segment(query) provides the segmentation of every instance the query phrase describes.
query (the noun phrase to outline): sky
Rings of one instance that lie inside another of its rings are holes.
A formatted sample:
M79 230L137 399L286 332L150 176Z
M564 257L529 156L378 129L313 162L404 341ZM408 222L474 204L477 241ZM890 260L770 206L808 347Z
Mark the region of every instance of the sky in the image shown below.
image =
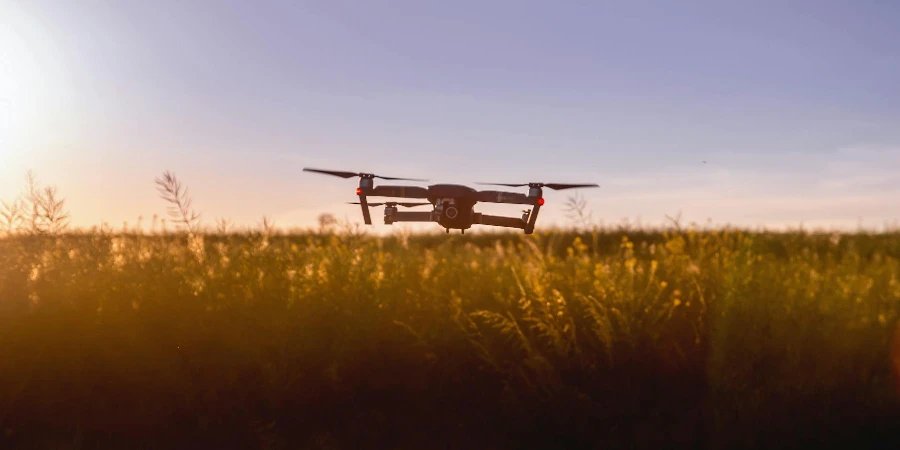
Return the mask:
M170 169L190 188L194 203L208 225L221 217L246 227L267 216L283 227L312 225L321 212L360 223L359 207L343 204L355 200L356 181L301 172L303 167L358 171L471 185L475 182L596 182L602 187L580 191L597 222L660 224L681 213L681 220L746 227L877 228L900 217L900 3L867 1L706 1L702 2L580 1L198 1L0 0L0 199L10 201L22 190L28 169L66 197L74 226L132 223L166 211L152 180ZM539 225L565 224L564 204L572 191L547 191ZM520 214L518 205L485 205L483 212Z

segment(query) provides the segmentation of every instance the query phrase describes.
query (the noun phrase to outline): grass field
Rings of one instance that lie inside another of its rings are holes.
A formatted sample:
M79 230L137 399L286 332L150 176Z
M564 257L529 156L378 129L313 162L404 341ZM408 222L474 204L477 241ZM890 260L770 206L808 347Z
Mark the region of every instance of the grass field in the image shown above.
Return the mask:
M157 235L100 232L0 238L0 448L336 448L769 448L816 444L847 448L900 446L900 399L893 369L891 344L900 314L900 234L753 233L740 231L554 231L535 234L418 235L377 238L352 233Z

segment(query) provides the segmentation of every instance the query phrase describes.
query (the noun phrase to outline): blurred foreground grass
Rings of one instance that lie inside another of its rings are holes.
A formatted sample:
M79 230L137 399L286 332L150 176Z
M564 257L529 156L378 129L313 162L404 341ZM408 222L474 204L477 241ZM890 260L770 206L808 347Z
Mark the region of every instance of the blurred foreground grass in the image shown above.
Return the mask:
M191 236L94 233L44 237L17 236L0 239L0 447L36 445L40 448L272 448L768 448L805 445L847 447L900 446L900 400L891 366L891 341L900 313L900 234L753 233L723 230L699 232L552 232L534 235L430 235L381 238L329 233L289 235L239 234Z

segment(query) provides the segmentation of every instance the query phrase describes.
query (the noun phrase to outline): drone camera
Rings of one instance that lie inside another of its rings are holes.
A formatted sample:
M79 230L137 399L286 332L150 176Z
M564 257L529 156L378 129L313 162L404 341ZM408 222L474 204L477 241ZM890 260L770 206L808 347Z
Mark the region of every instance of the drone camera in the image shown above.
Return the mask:
M449 219L455 219L458 215L459 213L457 208L453 206L448 206L444 211L445 216Z
M436 206L435 210L439 217L445 217L449 219L454 219L458 216L459 212L455 205L455 199L440 199L436 203L435 202Z

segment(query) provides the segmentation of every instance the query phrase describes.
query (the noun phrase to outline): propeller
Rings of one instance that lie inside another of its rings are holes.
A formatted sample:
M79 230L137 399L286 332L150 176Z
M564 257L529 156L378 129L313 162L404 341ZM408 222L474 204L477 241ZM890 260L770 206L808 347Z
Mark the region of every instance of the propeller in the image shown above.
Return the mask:
M399 205L400 206L409 208L418 206L431 205L431 202L420 202L416 203L410 202L380 202L376 203L366 203L370 207L376 207L384 205L389 206L395 206ZM348 204L352 204L359 205L361 202L348 202Z
M513 187L523 187L527 186L532 187L546 187L555 190L578 188L600 187L596 184L575 184L553 183L547 183L533 182L531 183L512 184L500 183L475 183L482 185L491 185Z
M361 177L364 178L380 178L386 180L420 181L424 182L429 180L407 178L389 177L372 174L371 173L339 171L337 171L309 168L304 168L303 171L312 172L335 176L343 178Z

